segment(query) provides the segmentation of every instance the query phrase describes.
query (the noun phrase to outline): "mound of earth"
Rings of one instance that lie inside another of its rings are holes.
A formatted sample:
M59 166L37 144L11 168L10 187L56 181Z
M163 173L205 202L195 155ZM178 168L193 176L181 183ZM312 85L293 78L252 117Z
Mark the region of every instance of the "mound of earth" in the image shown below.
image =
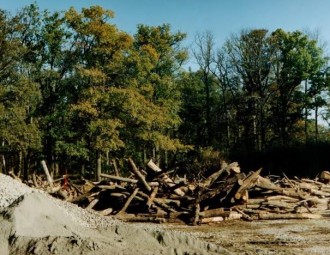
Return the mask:
M7 207L2 207L0 211L0 250L2 255L17 254L21 255L26 254L34 254L38 255L49 254L68 254L72 255L79 254L91 254L95 255L108 254L119 255L154 254L154 255L163 254L169 255L173 254L231 254L224 249L213 244L207 243L187 233L165 230L164 229L146 225L138 225L126 224L119 221L114 221L110 224L106 224L106 228L92 228L81 224L70 215L46 194L34 191L22 195ZM0 188L0 200L5 197ZM100 215L99 221L103 220ZM77 218L79 213L75 213Z

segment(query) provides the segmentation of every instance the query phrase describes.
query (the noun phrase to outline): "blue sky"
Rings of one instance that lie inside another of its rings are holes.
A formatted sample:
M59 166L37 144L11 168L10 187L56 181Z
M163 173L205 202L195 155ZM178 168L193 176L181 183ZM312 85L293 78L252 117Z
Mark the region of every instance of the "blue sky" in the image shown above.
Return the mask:
M38 0L34 1L26 0L0 0L0 7L13 13L24 6L34 2L38 4L41 9L58 10L66 10L72 6L79 10L83 7L88 7L92 5L99 5L107 9L113 10L116 16L113 21L118 28L131 34L135 33L137 24L156 25L166 23L170 23L173 31L181 31L187 33L188 37L185 43L187 46L193 41L196 33L208 30L213 32L217 45L220 47L225 40L233 33L239 33L240 29L253 28L265 28L272 31L278 28L282 28L287 31L300 30L304 30L319 31L321 40L330 45L330 0L212 0L59 0L55 1L51 0Z

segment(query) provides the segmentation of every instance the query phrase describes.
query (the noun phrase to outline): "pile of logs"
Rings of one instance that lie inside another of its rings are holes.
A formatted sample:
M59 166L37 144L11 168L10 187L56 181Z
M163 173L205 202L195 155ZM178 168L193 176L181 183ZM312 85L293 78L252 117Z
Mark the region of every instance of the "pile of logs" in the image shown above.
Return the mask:
M309 219L327 217L329 210L330 186L330 172L323 171L317 180L303 179L290 179L285 176L281 178L272 176L266 177L260 176L262 169L246 174L242 173L237 162L229 164L223 162L220 169L202 180L188 182L185 178L180 178L163 171L151 160L147 164L144 170L137 167L131 158L129 158L131 177L122 177L117 175L101 174L102 182L92 182L85 179L82 185L73 184L66 176L54 182L50 177L46 166L44 168L47 181L40 182L40 176L31 183L35 186L47 190L54 195L88 209L92 209L105 216L110 215L127 221L158 222L184 222L192 225L222 221L228 219L258 220L271 219Z

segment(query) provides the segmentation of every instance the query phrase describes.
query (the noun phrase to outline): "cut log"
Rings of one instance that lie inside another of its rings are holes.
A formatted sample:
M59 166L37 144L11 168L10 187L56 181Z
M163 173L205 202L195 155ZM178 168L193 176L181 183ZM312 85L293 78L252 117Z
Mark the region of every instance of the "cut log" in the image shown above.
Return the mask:
M119 173L119 172L116 161L114 158L112 161L112 164L114 168L115 174L116 176L120 176Z
M237 200L241 199L241 198L244 194L245 190L249 189L254 186L258 179L260 173L262 169L256 170L258 171L253 172L244 179L242 184L238 190L237 191L235 195L235 199Z
M162 170L154 163L152 159L151 158L147 164L148 167L155 172L162 172Z
M253 221L253 218L248 215L238 208L236 207L233 208L233 209L238 212L241 216L241 218L247 221Z
M73 183L69 181L68 184L68 185L74 189L78 194L83 194L83 193L78 186Z
M211 209L204 211L200 212L200 216L204 218L217 217L219 216L224 217L229 217L229 211L225 211L224 208L218 208L216 209Z
M241 172L240 169L238 162L233 162L226 167L226 168L229 173L231 172L235 174L237 174Z
M97 185L97 188L104 190L113 190L118 189L118 186L120 187L122 186L117 185ZM123 186L122 189L122 190L126 190Z
M166 218L158 217L151 215L153 214L148 215L144 215L126 214L119 214L121 215L116 215L116 219L117 218L121 220L127 222L141 222L158 223L164 223L168 220Z
M282 209L293 210L296 206L296 204L294 203L288 203L284 201L278 200L268 200L270 201L266 201L261 204L264 206L273 207L277 207Z
M176 210L175 210L165 203L164 200L158 198L154 198L153 203L165 210L167 212L176 212ZM141 191L139 191L138 194L140 196L146 200L147 202L149 198L149 196Z
M119 214L125 213L125 212L127 209L129 205L133 199L137 194L139 190L139 188L135 188L135 189L132 193L128 198L123 207L118 213Z
M259 175L256 182L256 186L267 190L278 190L282 188L270 181L270 180Z
M53 185L53 180L50 174L46 163L45 160L42 160L41 163L42 167L47 179L47 182L50 184L48 185Z
M228 165L226 164L222 164L222 168L218 171L214 173L198 184L199 187L205 189L209 188L215 181L217 181L225 172L228 176L232 171L234 174L238 174L240 173L240 169L237 162L234 162Z
M130 157L128 160L130 163L132 167L131 166L131 170L135 176L139 179L145 188L146 190L150 192L151 191L151 187L149 185L146 181L145 178L140 171L139 171L134 162Z
M153 172L157 173L161 173L159 177L161 178L162 182L169 187L173 187L176 185L172 179L165 173L162 173L162 170L150 159L150 160L147 164L147 165ZM172 191L174 191L174 193L180 196L184 196L185 194L186 193L179 188L176 188Z
M198 200L195 204L195 208L194 215L193 225L195 225L199 224L199 219L200 209L200 205Z
M326 184L322 182L315 180L308 179L304 178L303 178L298 181L303 182L305 182L314 184L318 186L325 186Z
M149 199L148 197L147 206L150 208L153 203L153 199L154 200L156 196L158 191L158 187L156 187L158 186L154 187L152 193L151 192Z
M220 216L216 216L214 217L202 218L200 222L203 224L215 223L224 221L224 218Z
M90 197L93 197L99 195L99 192L91 193L93 192L89 192L85 193L77 197L66 200L72 203L78 203Z
M276 195L274 196L270 196L265 198L264 200L268 201L273 200L279 200L287 202L296 203L300 201L299 199L293 197L280 195Z
M300 189L303 189L308 191L311 190L315 189L313 190L318 190L319 188L319 186L312 183L302 182L303 183L299 183L298 186Z
M225 167L214 173L204 180L198 184L199 187L205 189L212 185L214 181L216 181L223 173L227 173L226 170L227 165L226 167L225 165Z
M125 182L134 183L134 184L138 182L138 180L129 178L126 178L118 176L110 175L102 173L99 175L104 178L107 178L112 180Z
M160 186L159 182L148 182L149 186L152 187L159 187Z
M306 198L308 195L308 193L307 192L299 191L296 190L291 188L285 188L287 189L277 190L276 192L283 195L295 198L306 199Z
M322 216L318 214L302 213L283 213L285 214L277 213L259 213L258 215L258 219L263 220L269 220L288 219L318 219L322 218Z
M322 179L320 180L326 183L330 182L330 172L328 171L322 171L319 178Z
M236 211L230 211L229 217L225 219L230 220L238 220L242 218L242 214Z
M39 184L38 184L35 172L33 172L32 176L32 180L35 187L38 188L39 186Z
M92 209L99 201L99 199L96 199L96 198L92 200L85 209Z
M201 197L201 201L206 201L204 200L212 199L220 194L224 195L220 198L219 197L220 202L227 200L225 199L230 200L231 198L232 193L237 190L239 186L238 181L239 177L240 178L245 175L242 173L232 176L228 176L225 178L220 182L219 182L218 186L211 190L207 191L203 191Z
M113 211L113 209L112 208L109 208L105 209L101 211L97 212L103 216L105 216L110 215Z
M68 200L69 198L68 194L63 190L61 189L60 188L57 192L58 195L65 200Z

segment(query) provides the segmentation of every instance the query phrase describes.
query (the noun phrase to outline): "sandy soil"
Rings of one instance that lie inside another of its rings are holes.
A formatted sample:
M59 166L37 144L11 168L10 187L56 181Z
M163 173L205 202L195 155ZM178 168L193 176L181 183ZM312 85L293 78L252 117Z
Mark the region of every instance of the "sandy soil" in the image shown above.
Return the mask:
M204 240L220 245L234 254L242 254L246 255L263 254L268 255L272 254L303 255L323 255L330 254L330 219L320 219L316 220L287 220L265 221L246 222L242 221L229 221L211 225L204 225L195 227L179 225L166 225L166 228L183 231L192 232Z
M105 228L91 228L80 225L69 216L51 199L47 195L36 192L23 195L16 200L11 205L0 210L0 255L22 255L26 254L43 255L59 254L62 255L109 255L134 255L138 254L155 255L204 255L231 254L224 249L214 244L206 242L188 233L184 233L171 230L165 230L159 227L150 225L141 226L123 223L119 221L114 221ZM100 217L100 221L104 218Z

